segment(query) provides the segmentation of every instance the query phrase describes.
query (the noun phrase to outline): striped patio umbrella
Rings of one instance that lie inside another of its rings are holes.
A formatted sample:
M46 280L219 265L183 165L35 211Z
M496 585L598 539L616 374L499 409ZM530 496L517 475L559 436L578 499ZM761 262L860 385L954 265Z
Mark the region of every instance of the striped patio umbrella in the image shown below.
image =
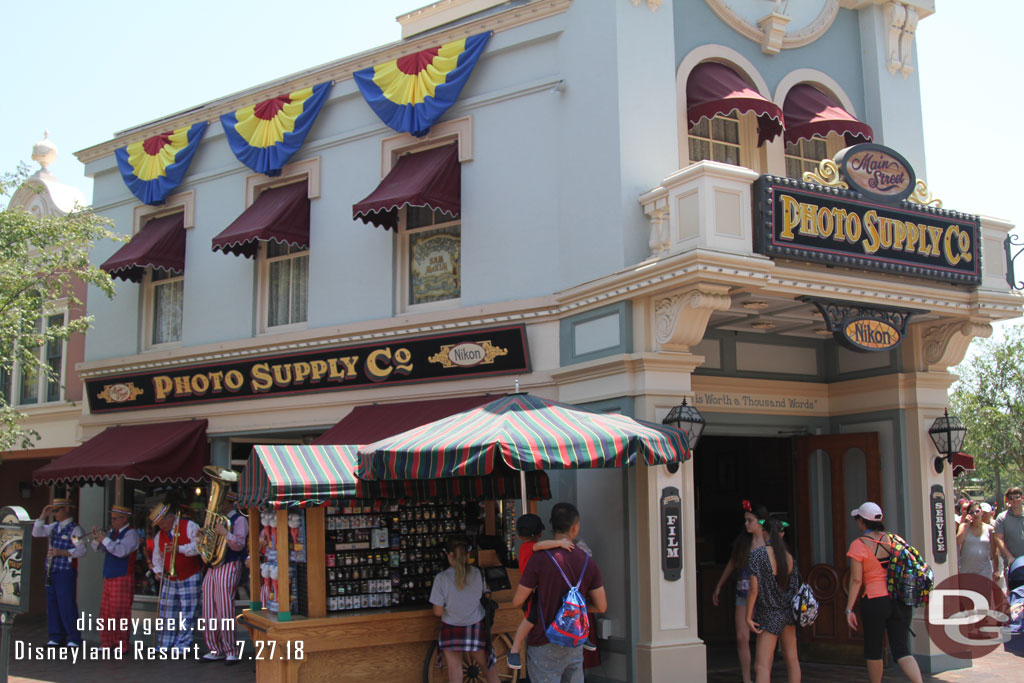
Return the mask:
M491 474L499 461L512 470L527 471L562 469L583 469L630 466L640 457L649 465L682 462L690 458L685 432L672 427L636 420L622 415L602 413L521 393L516 393L360 448L359 476L365 479L419 479Z
M256 445L243 471L239 485L239 504L244 507L268 507L277 509L291 507L314 507L350 499L372 500L376 499L455 500L494 500L514 498L521 496L521 481L513 474L440 480L364 481L356 476L358 446L341 445ZM526 479L526 494L529 499L545 500L550 498L550 486L545 472L534 472Z

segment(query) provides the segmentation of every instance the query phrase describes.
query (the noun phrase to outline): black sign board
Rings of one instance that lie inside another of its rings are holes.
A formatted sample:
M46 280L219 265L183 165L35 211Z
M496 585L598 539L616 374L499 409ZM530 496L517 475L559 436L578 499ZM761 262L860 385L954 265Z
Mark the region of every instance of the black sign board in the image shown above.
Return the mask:
M821 186L793 179L764 175L754 183L754 251L771 257L795 259L971 285L981 283L980 225L977 217L903 201L897 206L864 199L859 192Z
M665 580L674 581L681 579L682 560L681 547L681 501L678 489L674 487L663 487L660 507L661 513L662 547L662 567Z
M930 502L932 533L932 548L935 564L942 564L946 562L948 546L948 529L946 521L946 506L944 493L942 485L932 485L930 496Z
M86 381L86 387L91 413L156 407L339 390L385 384L421 382L530 372L528 345L524 327L520 325L377 342L370 344L324 348L307 352L256 357L238 361L177 367L137 374L110 376Z

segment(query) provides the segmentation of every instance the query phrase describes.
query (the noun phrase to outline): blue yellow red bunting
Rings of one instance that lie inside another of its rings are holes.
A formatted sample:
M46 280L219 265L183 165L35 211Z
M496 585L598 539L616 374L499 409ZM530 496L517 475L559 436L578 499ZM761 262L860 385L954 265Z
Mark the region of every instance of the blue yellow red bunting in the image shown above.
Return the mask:
M220 117L230 147L237 158L246 166L256 172L271 176L279 175L282 168L302 145L328 96L332 84L328 82L269 99L254 105L241 108Z
M396 131L407 132L419 137L427 134L432 126L456 101L491 36L491 31L447 43L355 72L353 77L368 104L383 122Z
M193 125L158 134L115 150L115 155L123 180L133 195L146 204L155 205L163 204L166 198L183 180L207 126L207 122L200 122Z

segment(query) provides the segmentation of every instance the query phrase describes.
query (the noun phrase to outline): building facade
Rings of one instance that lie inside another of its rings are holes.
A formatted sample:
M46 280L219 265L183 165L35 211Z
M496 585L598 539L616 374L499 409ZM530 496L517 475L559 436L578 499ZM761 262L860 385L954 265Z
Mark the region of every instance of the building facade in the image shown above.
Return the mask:
M929 494L936 485L952 492L952 470L935 471L927 429L945 407L951 373L973 338L989 335L991 322L1020 315L1020 300L1008 292L1002 248L1010 223L939 210L927 195L921 109L913 42L916 23L935 11L931 1L831 0L777 5L773 13L754 0L460 2L449 0L402 17L404 40L208 103L128 131L77 154L94 183L93 206L126 235L156 234L183 243L173 264L139 238L130 259L99 246L94 257L129 275L113 301L91 296L88 312L96 317L79 371L89 390L79 436L87 441L107 428L206 419L213 464L236 466L256 443L308 443L358 406L507 393L516 377L522 390L562 401L659 421L685 396L708 421L694 458L674 473L662 468L551 472L552 500L573 500L583 515L583 533L604 575L610 605L597 630L603 661L593 680L671 680L683 669L702 679L709 643L728 641L730 615L711 606L710 595L739 527L741 499L759 500L794 522L797 557L828 605L841 600L850 510L868 497L881 501L891 525L922 549L930 548ZM905 254L877 260L812 241L833 239L843 204L828 210L828 230L801 206L866 199L830 183L819 163L851 144L870 141L898 153L917 203L888 205L919 217L898 219ZM388 127L369 104L353 74L433 47L492 33L455 103L420 137ZM253 172L233 154L223 118L283 94L312 100L323 83L333 83L303 143L276 176ZM140 203L122 178L117 149L200 123L209 123L182 180L162 205ZM835 342L831 307L902 313L901 344L868 353ZM455 369L415 353L416 343L478 344L507 329L526 335L526 366L490 366L473 357ZM662 569L661 499L668 486L682 494L681 579L669 581ZM797 203L789 229L809 238L776 248L771 207ZM928 671L958 666L916 628L915 651ZM823 625L803 636L823 653L857 646ZM86 486L81 500L102 512L108 491ZM955 570L931 556L938 580ZM812 185L799 184L806 171L820 173Z

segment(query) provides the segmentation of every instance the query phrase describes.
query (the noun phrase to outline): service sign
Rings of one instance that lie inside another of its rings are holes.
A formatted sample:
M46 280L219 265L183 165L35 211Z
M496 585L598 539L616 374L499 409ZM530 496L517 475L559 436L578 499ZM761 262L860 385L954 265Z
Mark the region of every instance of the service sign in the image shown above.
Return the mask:
M970 285L981 284L979 220L974 216L903 202L897 207L866 200L858 193L840 189L830 189L793 179L764 175L755 184L754 251L771 257L794 259Z
M933 485L931 489L930 498L932 530L932 547L935 564L942 564L946 562L949 540L946 519L946 509L944 492L942 485Z
M836 162L845 179L852 189L857 191L866 197L883 203L898 204L912 194L916 181L915 173L906 159L892 149L877 144L865 143L846 148L837 155Z
M21 506L9 506L0 509L0 611L20 613L28 611L30 590L32 541L31 529L34 521Z
M176 367L136 374L109 376L85 381L90 410L94 413L325 391L332 391L386 384L420 382L529 372L530 366L525 328L521 325L384 341L362 345L327 347L308 352L267 356L218 363Z

